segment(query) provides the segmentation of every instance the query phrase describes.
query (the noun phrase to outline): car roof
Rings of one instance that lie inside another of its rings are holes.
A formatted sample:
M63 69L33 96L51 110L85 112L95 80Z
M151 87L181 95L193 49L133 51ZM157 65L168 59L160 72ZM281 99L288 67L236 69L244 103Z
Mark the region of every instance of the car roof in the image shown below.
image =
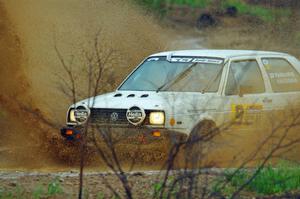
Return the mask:
M193 56L206 57L225 58L223 59L229 58L242 56L265 55L265 56L270 55L287 56L291 56L285 53L269 51L247 50L216 50L206 49L202 49L200 50L187 50L169 51L153 54L149 57L158 56L166 56L170 55L175 56Z

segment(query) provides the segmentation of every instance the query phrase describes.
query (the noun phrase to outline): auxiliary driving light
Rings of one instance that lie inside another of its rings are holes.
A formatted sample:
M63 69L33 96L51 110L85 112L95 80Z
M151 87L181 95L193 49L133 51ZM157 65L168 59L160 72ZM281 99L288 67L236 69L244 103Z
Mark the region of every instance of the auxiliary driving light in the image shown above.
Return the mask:
M68 140L72 141L77 140L81 138L81 134L80 130L76 129L72 127L63 127L61 130L61 135Z
M82 124L86 122L90 114L90 111L88 107L81 105L79 106L74 109L70 109L68 117L68 121L72 123L77 123Z
M163 125L165 121L165 117L164 112L151 112L150 114L149 121L150 119L150 124L157 125Z
M74 131L73 133L73 130L69 129L67 129L65 133L68 137L69 136L73 135Z
M89 116L89 111L86 107L80 106L81 107L77 107L75 110L74 114L75 118L78 123L82 123L86 122Z

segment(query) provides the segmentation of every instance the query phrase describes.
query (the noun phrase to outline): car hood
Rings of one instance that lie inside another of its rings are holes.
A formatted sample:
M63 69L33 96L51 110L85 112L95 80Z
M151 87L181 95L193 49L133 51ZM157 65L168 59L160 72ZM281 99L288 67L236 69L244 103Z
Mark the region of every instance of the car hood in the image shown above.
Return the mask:
M206 109L215 103L207 103L208 101L211 102L215 99L216 94L212 93L207 93L203 94L199 93L175 92L166 92L144 91L117 91L113 92L86 99L77 103L76 102L76 106L83 105L87 106L91 108L108 108L123 109L127 109L133 106L137 106L144 109L157 110L169 110L178 113L193 110L197 107L197 109Z

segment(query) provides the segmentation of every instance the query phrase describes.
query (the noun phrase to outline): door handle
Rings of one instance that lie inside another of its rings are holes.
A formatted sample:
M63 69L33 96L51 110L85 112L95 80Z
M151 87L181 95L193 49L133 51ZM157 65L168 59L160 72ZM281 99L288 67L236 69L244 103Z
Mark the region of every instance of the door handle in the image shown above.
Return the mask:
M264 103L272 103L272 99L271 99L267 97L266 96L263 100Z

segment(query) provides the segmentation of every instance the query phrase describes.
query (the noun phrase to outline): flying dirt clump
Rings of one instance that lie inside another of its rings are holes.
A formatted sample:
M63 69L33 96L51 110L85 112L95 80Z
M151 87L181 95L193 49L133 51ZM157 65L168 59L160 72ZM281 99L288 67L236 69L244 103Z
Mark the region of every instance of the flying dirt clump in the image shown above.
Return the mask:
M63 1L57 0L4 0L1 9L1 24L0 35L9 39L1 40L2 46L7 46L1 49L1 85L8 85L0 88L2 93L10 93L3 97L0 106L2 112L8 112L8 115L12 115L12 110L20 111L18 118L10 119L12 123L21 125L15 125L14 129L9 128L2 136L16 132L27 135L28 130L33 137L38 137L37 146L43 146L50 134L59 135L59 126L64 124L66 111L71 102L58 88L62 81L59 77L64 77L65 73L54 49L55 44L67 61L73 56L73 67L75 72L82 72L86 67L84 53L92 48L95 34L100 31L103 45L116 51L122 59L111 66L115 79L112 86L103 85L103 90L107 91L114 88L129 71L147 55L167 48L170 35L168 31L160 27L151 16L147 16L134 5L120 0L106 1L89 0L85 1L77 0L67 0ZM22 114L34 118L25 124L26 128L22 126ZM15 100L16 107L8 109L6 101ZM82 88L87 88L86 82L81 82L77 84ZM51 147L45 147L47 154ZM47 159L46 155L42 156Z

